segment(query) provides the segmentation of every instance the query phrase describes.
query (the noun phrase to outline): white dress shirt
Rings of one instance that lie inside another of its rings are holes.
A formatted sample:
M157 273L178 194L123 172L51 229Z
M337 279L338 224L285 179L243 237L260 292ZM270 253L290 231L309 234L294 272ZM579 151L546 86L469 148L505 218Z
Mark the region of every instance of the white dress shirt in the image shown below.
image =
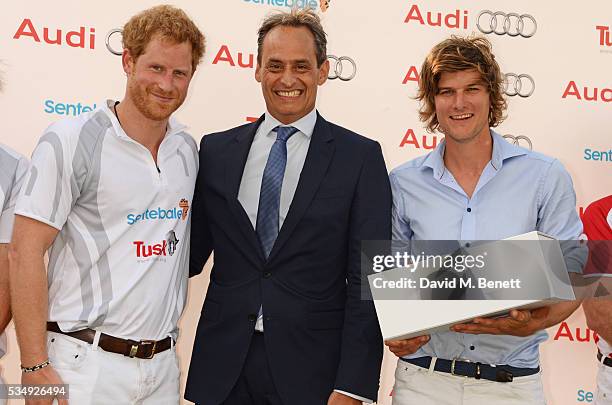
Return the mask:
M264 120L257 130L252 143L243 172L238 194L238 199L248 216L254 229L256 229L257 214L263 173L273 144L276 140L276 133L272 130L278 126L292 126L299 130L287 140L287 163L281 187L279 214L279 231L283 224L293 199L304 164L317 118L316 109L312 111L300 119L288 125L283 124L266 111ZM373 401L353 394L338 390L333 390L366 403L372 403ZM259 316L255 326L256 330L264 332L263 317Z
M271 148L276 140L276 133L272 130L278 126L294 126L298 131L287 140L287 162L282 184L279 211L279 230L283 224L294 196L302 169L304 164L316 122L316 109L312 111L297 121L288 125L284 125L266 111L265 118L257 130L248 155L239 189L238 200L246 212L254 229L256 229L256 224L260 192L263 174Z

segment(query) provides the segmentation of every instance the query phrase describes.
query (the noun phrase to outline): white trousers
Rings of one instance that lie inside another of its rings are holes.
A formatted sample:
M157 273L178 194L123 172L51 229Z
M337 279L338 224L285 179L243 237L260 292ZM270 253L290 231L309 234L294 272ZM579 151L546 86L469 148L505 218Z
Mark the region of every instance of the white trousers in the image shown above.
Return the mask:
M485 404L506 405L546 405L540 373L530 376L514 378L513 382L503 383L452 375L423 368L398 359L395 375L395 381L392 405L481 405Z
M594 403L596 405L612 405L612 368L599 363L599 369L597 377L597 392L596 399Z
M179 365L174 347L156 355L151 359L143 359L131 358L118 354L106 352L95 345L91 345L77 339L58 333L48 332L47 342L49 357L53 367L57 371L64 383L69 385L69 405L170 405L179 404Z

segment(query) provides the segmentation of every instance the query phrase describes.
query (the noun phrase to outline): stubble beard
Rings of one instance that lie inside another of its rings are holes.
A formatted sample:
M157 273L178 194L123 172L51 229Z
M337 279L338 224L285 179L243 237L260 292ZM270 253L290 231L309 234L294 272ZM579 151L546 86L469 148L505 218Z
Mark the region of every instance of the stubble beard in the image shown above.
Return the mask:
M161 105L152 100L149 99L149 95L154 86L149 86L144 88L135 83L131 83L129 86L129 96L131 100L141 114L148 119L155 121L163 121L168 119L174 111L176 111L183 103L184 99L176 99L173 103L166 105ZM156 94L174 96L175 94L157 89L155 92Z

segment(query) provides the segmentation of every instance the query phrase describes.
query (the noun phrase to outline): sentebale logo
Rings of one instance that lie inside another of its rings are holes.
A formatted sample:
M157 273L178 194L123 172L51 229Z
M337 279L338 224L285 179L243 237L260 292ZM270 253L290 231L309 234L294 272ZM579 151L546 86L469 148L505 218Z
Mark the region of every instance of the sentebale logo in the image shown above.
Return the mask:
M173 220L180 219L184 221L186 220L189 209L189 201L183 198L179 202L178 207L166 208L159 207L151 209L147 209L143 212L138 214L128 214L126 218L128 225L133 225L141 221L158 220Z

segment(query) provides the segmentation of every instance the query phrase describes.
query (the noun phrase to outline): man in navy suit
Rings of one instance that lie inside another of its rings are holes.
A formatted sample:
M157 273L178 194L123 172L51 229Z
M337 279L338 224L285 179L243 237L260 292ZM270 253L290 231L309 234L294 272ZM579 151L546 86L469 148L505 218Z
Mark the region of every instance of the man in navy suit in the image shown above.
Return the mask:
M210 253L214 250L214 265L196 336L185 397L201 405L236 404L333 405L371 403L377 399L382 352L382 340L372 301L362 299L362 285L366 285L360 269L361 240L386 240L390 238L391 193L380 144L325 120L315 109L317 87L325 83L330 69L326 54L326 37L318 17L311 10L294 10L268 17L259 29L256 80L261 83L267 111L257 122L203 137L200 150L200 168L193 202L190 275L199 274Z

